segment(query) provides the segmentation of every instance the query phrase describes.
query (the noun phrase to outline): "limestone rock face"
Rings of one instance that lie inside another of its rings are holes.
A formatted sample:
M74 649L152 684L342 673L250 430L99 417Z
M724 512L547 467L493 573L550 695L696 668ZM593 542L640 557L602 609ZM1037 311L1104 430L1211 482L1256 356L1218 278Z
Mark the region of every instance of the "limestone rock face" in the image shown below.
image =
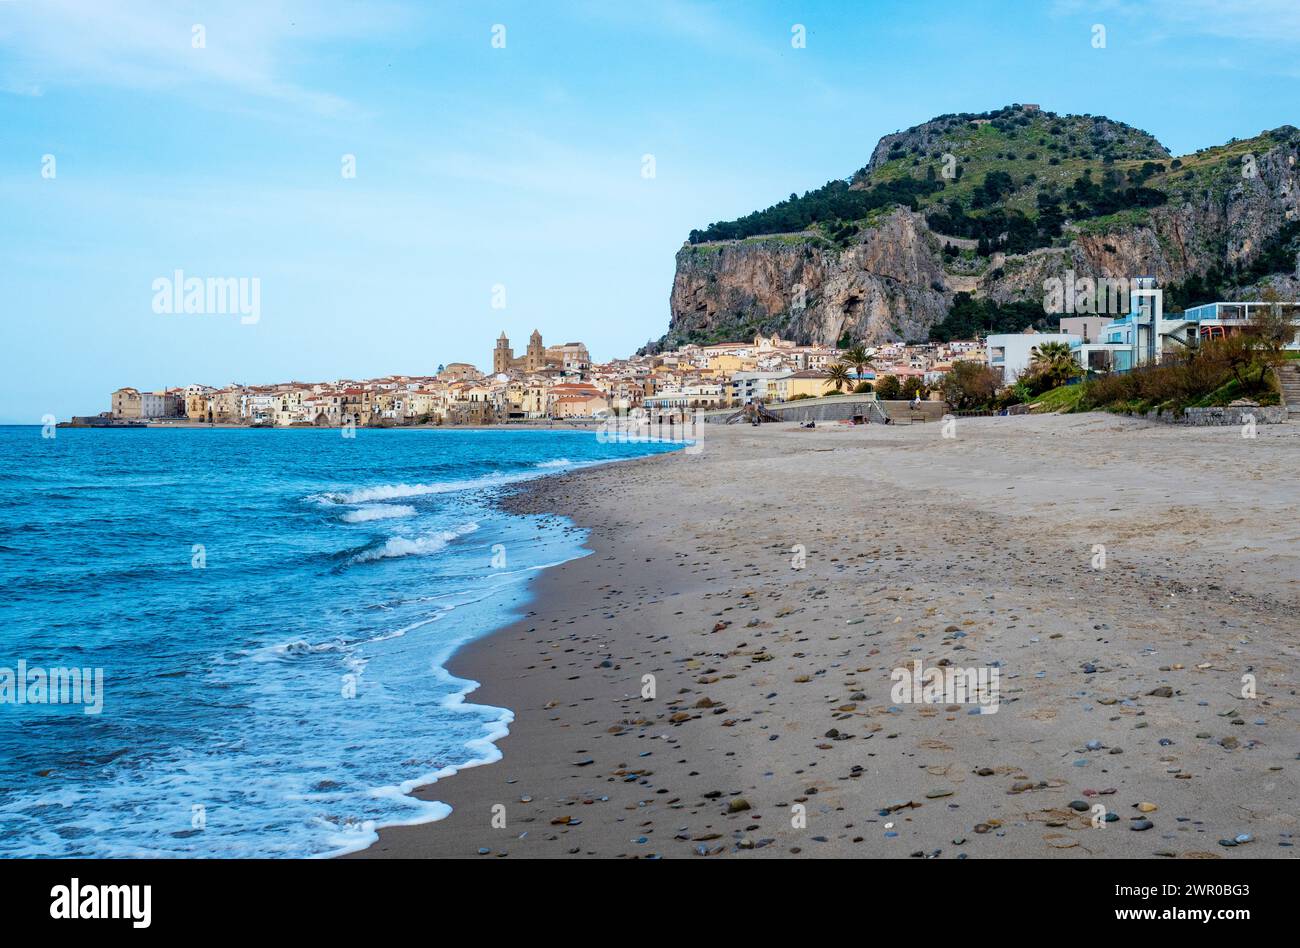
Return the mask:
M672 330L684 336L694 330L710 333L731 328L741 336L751 329L777 328L785 335L802 340L834 343L846 330L856 339L878 342L924 331L945 314L949 297L941 258L921 215L899 208L862 233L861 238L843 249L820 237L789 235L683 247L679 253L671 298Z
M1161 285L1179 282L1217 266L1224 269L1248 263L1283 226L1300 218L1300 163L1294 138L1253 156L1254 174L1242 174L1229 164L1202 188L1199 182L1125 223L1125 216L1067 226L1068 244L1019 255L994 254L982 272L963 272L943 254L945 238L930 231L923 214L899 207L873 215L848 241L835 242L815 231L684 245L678 253L670 300L671 318L666 345L692 339L717 341L747 338L757 332L776 332L802 343L834 344L845 334L864 343L925 339L931 326L944 318L956 292L965 291L1000 302L1043 299L1045 279L1064 278L1067 269L1082 277L1156 277ZM1292 299L1300 285L1300 269L1270 278L1275 289ZM876 147L873 164L888 156L898 136L888 136Z

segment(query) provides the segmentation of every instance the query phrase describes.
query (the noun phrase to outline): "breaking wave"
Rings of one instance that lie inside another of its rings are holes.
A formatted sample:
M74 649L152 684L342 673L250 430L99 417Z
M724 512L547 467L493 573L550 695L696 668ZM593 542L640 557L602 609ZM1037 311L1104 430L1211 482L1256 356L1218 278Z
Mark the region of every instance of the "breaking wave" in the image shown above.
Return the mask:
M419 537L390 537L380 546L364 550L352 558L353 564L414 555L427 555L438 552L443 549L452 541L477 530L479 525L472 522L453 529Z
M416 512L414 508L408 505L373 504L373 505L363 506L342 515L340 519L347 523L360 523L378 520L400 518L413 516Z

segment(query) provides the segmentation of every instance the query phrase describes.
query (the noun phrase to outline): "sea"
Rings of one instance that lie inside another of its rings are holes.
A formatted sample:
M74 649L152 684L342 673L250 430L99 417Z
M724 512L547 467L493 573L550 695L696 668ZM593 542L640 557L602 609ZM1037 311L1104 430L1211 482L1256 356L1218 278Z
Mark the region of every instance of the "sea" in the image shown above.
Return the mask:
M477 683L454 677L444 667L455 649L522 616L538 571L584 555L585 533L564 520L504 513L492 503L503 487L587 466L681 448L676 443L604 441L591 431L393 429L236 429L53 429L0 426L0 857L317 857L364 849L384 826L434 821L450 812L446 804L416 800L407 791L501 757L493 742L508 732L512 711L465 700Z

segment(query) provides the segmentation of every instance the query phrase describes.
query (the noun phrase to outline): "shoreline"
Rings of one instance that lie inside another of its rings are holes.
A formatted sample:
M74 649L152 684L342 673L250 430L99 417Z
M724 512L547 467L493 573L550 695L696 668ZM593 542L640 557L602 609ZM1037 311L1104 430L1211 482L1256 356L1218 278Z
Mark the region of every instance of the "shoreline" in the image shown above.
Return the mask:
M1245 457L1236 430L1170 429L1101 415L963 419L957 441L944 443L935 426L796 429L785 425L712 429L701 454L668 453L527 482L503 497L505 510L561 516L588 531L589 555L541 572L522 620L461 646L444 667L480 685L472 699L515 713L498 761L414 792L453 807L443 821L380 830L377 844L347 857L598 856L785 855L991 857L1169 856L1227 858L1291 855L1300 793L1292 744L1296 731L1296 558L1285 512L1288 473L1300 459L1300 439L1289 425L1262 432ZM1005 689L998 715L974 718L955 706L891 706L889 671L913 661L1000 665ZM1248 463L1251 492L1222 504L1222 473ZM1069 802L1103 803L1119 819L1096 832ZM1259 678L1259 699L1230 700L1246 667ZM1087 565L1095 544L1108 545L1113 565L1098 573ZM646 673L658 678L655 700L641 698ZM806 547L806 567L790 568L795 545ZM495 805L505 806L506 828L492 826ZM794 806L804 807L806 827L791 825ZM1250 843L1220 847L1247 832Z
M427 780L394 784L399 791L427 802L435 801L448 808L445 815L386 824L375 829L381 835L392 830L423 827L444 821L455 810L442 798L448 795L433 792L434 787L442 787L447 779L503 760L501 741L513 733L516 713L502 701L485 699L482 679L456 666L459 658L468 650L491 639L523 621L519 619L451 645L432 663L436 674L464 683L464 688L449 699L453 706L471 706L502 712L488 732L462 745L472 756L463 762L446 765ZM585 472L652 461L678 452L665 452L640 456L586 462L560 473L543 473L525 481L510 483L494 488L496 495L488 503L507 517L538 512L512 509L512 501L540 484ZM585 539L570 558L543 568L525 586L529 607L538 600L537 585L552 571L591 556L594 551ZM378 843L371 842L322 854L313 858L347 858L362 855ZM562 530L587 532L567 518L553 516L549 519L565 521L557 525Z
M458 815L466 822L471 799L488 794L488 787L499 782L494 779L473 779L489 764L507 765L507 751L517 757L527 744L522 738L533 737L533 720L524 732L515 705L522 693L500 678L497 649L501 642L513 636L524 638L534 629L538 607L550 599L567 597L569 589L564 570L602 553L593 542L590 528L546 508L544 485L598 472L660 462L682 455L681 450L632 458L612 460L558 474L550 474L501 488L493 504L508 514L536 514L562 522L561 526L588 533L579 555L541 571L530 583L527 610L521 618L458 645L440 665L446 674L471 684L460 696L462 703L501 708L511 716L504 734L479 739L491 743L496 755L493 760L479 760L455 766L451 773L408 791L419 799L443 802L451 811L442 818L410 824L396 824L377 829L379 840L361 849L335 854L329 858L405 858L434 855L423 851L424 840L420 830L445 825ZM479 827L455 825L456 835L477 832ZM414 833L419 853L408 851L407 833ZM505 797L498 801L507 806L508 825L513 801ZM489 808L482 821L488 826L492 814ZM463 856L467 853L447 851L445 856Z
M343 431L343 426L291 425L266 425L227 423L185 422L146 422L140 423L129 423L94 425L80 425L64 422L58 423L55 427L61 429L86 430L148 429L165 430L266 430L271 431L308 430ZM593 420L582 424L545 424L540 421L486 425L427 424L409 425L358 425L353 430L363 431L394 430L483 430L597 431L603 420ZM38 424L14 424L9 427L44 427Z

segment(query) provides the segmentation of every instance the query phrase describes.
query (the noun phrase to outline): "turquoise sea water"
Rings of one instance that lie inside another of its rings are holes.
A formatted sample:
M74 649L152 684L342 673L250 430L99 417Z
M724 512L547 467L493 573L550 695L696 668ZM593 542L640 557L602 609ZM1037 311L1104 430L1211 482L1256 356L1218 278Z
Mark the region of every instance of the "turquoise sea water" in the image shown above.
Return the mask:
M546 566L581 555L582 532L494 510L489 499L499 486L591 464L674 449L675 445L600 443L592 432L360 430L349 440L337 430L62 430L47 440L37 427L0 429L0 856L296 856L329 854L366 846L378 825L438 819L447 808L411 799L404 791L472 762L493 760L510 711L462 702L468 684L441 667L456 646L500 627L522 612L530 578ZM102 705L40 702L39 673L59 668L102 670Z

